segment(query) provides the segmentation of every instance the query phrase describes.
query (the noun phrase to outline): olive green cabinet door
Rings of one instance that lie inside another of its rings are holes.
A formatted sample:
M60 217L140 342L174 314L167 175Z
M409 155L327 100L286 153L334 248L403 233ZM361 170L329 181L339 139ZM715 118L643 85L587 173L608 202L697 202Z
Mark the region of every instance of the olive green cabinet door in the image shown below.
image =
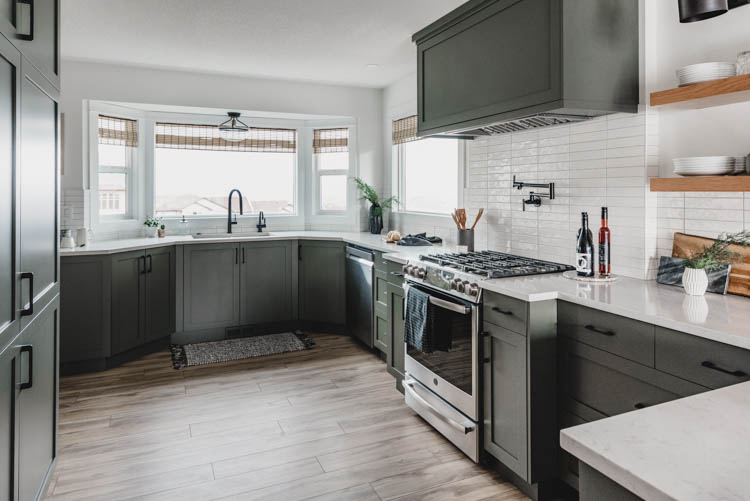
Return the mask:
M18 66L20 62L20 55L10 43L0 38L0 349L4 346L4 342L13 338L18 334L20 327L18 307L16 299L17 254L18 248L16 236L18 213L16 209L16 185L17 161L15 153L18 120L17 99L17 91L20 80Z
M33 27L31 40L24 39L17 36L16 44L22 52L44 75L55 87L59 88L59 51L58 34L59 0L33 0ZM17 15L21 6L21 1L16 8ZM18 22L16 28L22 28Z
M302 320L310 322L343 325L345 321L345 278L344 245L338 242L305 241L300 244L299 251L299 307Z
M18 473L16 440L19 421L18 416L18 389L20 373L19 349L16 345L12 345L0 353L0 499L14 500Z
M292 241L275 241L266 243L246 243L241 245L240 288L240 308L241 324L250 325L285 322L292 320Z
M33 290L31 290L31 280L21 280L20 302L22 307L28 307L30 297L37 312L56 294L58 234L57 215L57 104L55 96L56 91L37 71L24 61L22 65L23 73L21 88L21 142L19 198L20 223L18 234L20 238L20 272L33 273ZM21 328L31 320L34 316L24 316Z
M484 327L486 335L485 354L486 362L484 368L484 449L526 481L528 479L527 414L527 390L526 337L486 322Z
M394 375L398 380L398 385L400 389L404 373L405 351L404 339L405 305L403 288L388 282L389 326L391 334L391 344L389 354L389 367Z
M238 325L240 319L239 266L239 244L196 244L184 246L183 274L184 300L184 331L224 328Z
M21 333L20 340L21 382L19 400L20 429L19 440L19 499L23 501L36 499L43 496L41 489L55 456L57 375L58 311L56 299Z
M144 250L114 254L111 258L112 290L112 311L111 346L113 355L136 347L144 342L145 311L144 306L145 288L146 260Z
M171 335L175 329L175 247L163 247L159 248L146 250L145 297L146 323L145 342L151 341Z

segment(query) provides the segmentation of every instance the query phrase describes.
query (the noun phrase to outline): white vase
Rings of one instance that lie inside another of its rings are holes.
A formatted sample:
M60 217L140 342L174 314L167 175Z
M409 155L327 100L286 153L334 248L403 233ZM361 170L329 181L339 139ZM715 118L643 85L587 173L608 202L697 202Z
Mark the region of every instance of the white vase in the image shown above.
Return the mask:
M682 280L683 286L686 293L693 296L701 296L705 294L708 286L708 278L705 270L703 269L685 268Z

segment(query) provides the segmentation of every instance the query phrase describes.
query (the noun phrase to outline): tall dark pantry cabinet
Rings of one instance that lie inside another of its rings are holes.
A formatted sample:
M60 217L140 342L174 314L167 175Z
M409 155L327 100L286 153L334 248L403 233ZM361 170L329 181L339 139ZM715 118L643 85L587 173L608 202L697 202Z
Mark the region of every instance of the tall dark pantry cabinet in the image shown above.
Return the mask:
M57 399L58 389L59 261L58 251L59 145L59 35L59 0L0 0L0 500L30 500L42 498L56 458Z

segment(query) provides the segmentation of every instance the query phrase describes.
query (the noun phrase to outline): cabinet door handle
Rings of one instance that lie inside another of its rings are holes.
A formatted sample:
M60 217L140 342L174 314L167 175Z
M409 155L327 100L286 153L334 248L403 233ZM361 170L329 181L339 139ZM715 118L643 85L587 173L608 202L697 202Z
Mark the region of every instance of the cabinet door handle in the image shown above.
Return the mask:
M22 272L20 275L21 280L27 279L29 280L28 301L28 307L21 310L20 316L28 316L33 314L34 290L34 276L33 272Z
M16 25L19 26L20 22L18 12L25 12L28 16L28 33L17 33L17 37L22 40L29 41L33 41L34 37L34 0L16 0L17 7L16 10ZM19 7L24 5L29 7L23 8Z
M243 246L242 251L242 264L244 264L246 263L245 254L245 249Z
M152 254L151 256L150 254L146 256L148 260L148 268L147 273L151 273L153 268L152 265Z
M405 299L406 298L402 297L402 320L405 320L405 310L406 306Z
M615 332L611 330L607 330L599 329L592 325L585 325L584 327L585 329L602 335L609 336L614 336Z
M637 409L642 409L648 407L649 407L649 405L644 403L639 402L634 404L634 408Z
M491 310L501 314L506 315L512 316L513 314L513 312L508 310L503 310L496 306L492 306Z
M390 274L398 277L402 277L404 276L403 273L397 272L390 272Z
M745 377L748 375L743 371L739 370L735 370L725 369L716 365L712 362L709 361L705 361L700 364L704 367L720 372L737 377Z
M28 355L28 382L19 384L19 389L22 390L29 389L33 387L33 345L23 345L20 350L21 354L27 351Z
M235 247L235 264L239 264L239 252L237 247Z
M142 260L142 268L139 263L140 274L146 274L147 272L146 259L146 255L138 257L140 264Z

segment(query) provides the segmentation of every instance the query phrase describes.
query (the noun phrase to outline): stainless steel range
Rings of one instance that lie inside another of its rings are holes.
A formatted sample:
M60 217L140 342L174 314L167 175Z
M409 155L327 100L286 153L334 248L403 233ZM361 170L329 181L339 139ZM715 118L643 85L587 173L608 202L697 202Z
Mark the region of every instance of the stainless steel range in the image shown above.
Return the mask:
M480 352L481 307L482 297L480 281L488 279L560 272L574 268L570 266L492 251L482 251L467 253L448 253L420 256L418 261L409 261L403 268L408 309L410 289L416 289L429 294L430 307L443 309L441 320L450 325L450 349L426 353L406 343L405 370L406 374L404 382L406 403L473 460L479 461L480 442L479 423L481 419L479 402Z

